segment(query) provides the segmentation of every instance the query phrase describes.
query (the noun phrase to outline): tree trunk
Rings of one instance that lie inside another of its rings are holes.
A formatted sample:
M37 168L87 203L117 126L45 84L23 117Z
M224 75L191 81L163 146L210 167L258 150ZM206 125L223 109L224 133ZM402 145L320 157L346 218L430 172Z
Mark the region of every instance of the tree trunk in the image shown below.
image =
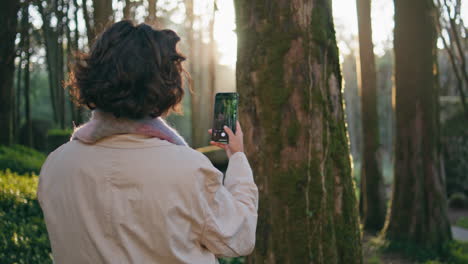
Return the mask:
M15 41L17 26L17 13L21 3L17 0L13 0L11 1L7 1L2 4L2 8L0 8L0 58L0 127L1 125L0 134L0 144L5 145L10 145L13 140L12 127L13 129L13 111L12 107L14 71L15 47Z
M191 130L192 147L200 147L201 145L199 141L199 127L200 113L199 109L201 92L197 88L199 83L194 80L198 77L197 74L200 70L199 68L197 72L195 62L197 61L195 58L195 43L193 26L194 24L194 11L193 0L186 0L185 2L187 23L186 28L189 64L189 72L192 77L191 85L193 89L193 93L190 94L191 116Z
M57 86L57 64L56 66L57 58L56 60L58 45L57 46L58 39L57 33L52 29L50 25L51 13L53 12L49 6L45 8L40 2L37 5L43 22L42 27L42 32L44 40L44 44L46 53L46 59L48 75L49 87L51 102L51 106L53 115L53 119L55 123L59 123L59 115L58 111L59 107L58 103Z
M61 6L61 9L57 9L56 12L58 20L57 27L57 58L56 56L57 61L56 78L57 76L56 82L56 86L58 97L58 103L59 109L58 113L60 125L60 129L65 129L66 112L65 103L65 99L64 88L62 84L64 79L64 49L63 51L64 29L65 25L63 20L68 8L64 1L65 0L60 0L56 2Z
M375 63L375 59L373 50L371 16L371 0L357 0L357 5L359 36L359 48L358 81L361 99L363 135L362 162L361 175L360 208L362 223L365 229L372 232L378 232L383 226L385 221L386 211L386 207L384 183L381 168L379 168L379 161L381 158L379 154L379 130L377 106L377 85Z
M209 37L210 35L209 52L209 92L208 96L209 100L209 117L211 117L214 109L214 100L216 89L216 76L217 48L216 41L214 37L214 32L215 16L217 9L217 5L215 0L213 4L212 16L210 20L209 27Z
M157 9L157 0L148 0L148 15L146 18L146 23L148 23L152 25L159 26L160 26L158 23L157 13L156 15Z
M88 44L89 47L91 47L93 43L95 36L94 28L92 24L90 23L92 22L90 16L87 5L87 0L82 0L82 5L83 15L85 23L87 36Z
M395 153L395 173L393 198L390 218L386 232L388 238L393 241L418 245L434 252L442 250L442 245L451 239L451 232L447 214L447 206L445 194L445 182L441 174L438 113L438 99L436 52L435 9L431 0L395 0L395 29L394 33L395 69L396 138Z
M32 125L30 105L30 50L29 17L28 8L27 6L23 8L22 17L22 24L24 43L25 62L24 71L24 95L25 101L24 110L25 114L26 142L26 146L33 147L33 142Z
M14 137L16 142L20 141L19 140L20 135L21 117L21 90L22 68L22 49L21 44L22 40L21 40L19 45L19 47L20 51L18 56L19 58L18 66L16 70L17 70L16 88L15 101L14 131ZM21 39L25 37L21 35Z
M112 5L112 0L93 0L93 4L94 10L93 15L94 15L93 19L94 23L94 37L102 31L114 21Z
M325 0L285 1L235 0L238 40L237 85L240 96L240 120L244 130L246 151L249 157L260 192L259 224L257 230L256 248L252 256L248 258L247 263L362 263L361 245L356 195L352 177L341 90L342 81L330 2Z
M73 44L73 48L75 51L79 50L79 44L80 34L78 28L79 27L75 27L74 33ZM77 126L83 123L82 114L83 109L81 106L77 106L75 107L76 111L76 120L75 125L77 125ZM75 8L74 15L74 19L75 25L78 25L78 11L79 7L77 1L78 0L73 0L73 3Z
M134 20L135 18L136 12L136 8L143 3L142 2L141 0L137 1L125 0L125 6L123 10L124 19ZM148 6L149 10L149 14L150 16L153 9L154 11L153 13L155 17L155 11L156 5L155 0L149 0ZM145 22L148 22L148 16L145 17Z

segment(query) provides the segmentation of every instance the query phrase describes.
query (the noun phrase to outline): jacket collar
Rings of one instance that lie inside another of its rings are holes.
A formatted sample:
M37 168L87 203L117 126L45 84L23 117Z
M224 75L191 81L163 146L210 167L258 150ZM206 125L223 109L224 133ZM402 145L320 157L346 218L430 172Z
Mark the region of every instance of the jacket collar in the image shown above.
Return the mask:
M97 145L110 148L145 148L163 146L169 146L176 145L165 140L159 138L146 135L129 133L127 134L117 134L105 137L93 144Z

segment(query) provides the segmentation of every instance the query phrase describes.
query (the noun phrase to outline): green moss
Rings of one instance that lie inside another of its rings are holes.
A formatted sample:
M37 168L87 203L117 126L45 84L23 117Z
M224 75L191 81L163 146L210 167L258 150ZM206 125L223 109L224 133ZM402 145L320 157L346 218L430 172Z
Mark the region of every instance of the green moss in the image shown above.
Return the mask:
M323 209L320 202L323 194L319 184L320 180L318 161L314 159L310 167L311 183L308 190L307 185L308 166L306 162L296 165L291 165L286 171L278 171L271 175L271 197L275 197L276 204L268 218L274 219L273 222L272 232L274 232L274 237L279 240L274 242L275 258L278 263L287 263L288 259L295 263L308 263L314 260L318 253L318 247L314 246L309 250L308 244L320 240L312 229L310 233L307 232L307 225L313 227L313 223L321 224L317 220L321 215ZM309 208L305 200L307 191L309 191Z

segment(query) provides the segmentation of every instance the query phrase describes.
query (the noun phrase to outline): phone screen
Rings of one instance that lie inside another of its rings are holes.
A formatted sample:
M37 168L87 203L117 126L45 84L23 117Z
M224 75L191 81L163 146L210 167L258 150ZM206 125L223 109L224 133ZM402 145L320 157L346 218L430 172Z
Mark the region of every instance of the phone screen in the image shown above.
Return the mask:
M238 93L217 93L215 97L214 114L214 119L212 133L212 140L216 142L220 142L227 143L229 142L228 136L223 127L226 125L235 133L237 117L238 105L238 100L239 96Z

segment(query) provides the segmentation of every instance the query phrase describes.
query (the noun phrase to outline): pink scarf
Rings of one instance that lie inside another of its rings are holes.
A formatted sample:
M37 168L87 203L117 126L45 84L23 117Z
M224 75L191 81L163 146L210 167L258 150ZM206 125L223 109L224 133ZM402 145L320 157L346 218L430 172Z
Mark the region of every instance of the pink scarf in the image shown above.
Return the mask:
M146 135L159 138L170 142L177 145L188 145L181 135L180 136L176 130L168 125L165 120L160 117L154 118L148 117L141 119L116 118L112 113L105 112L98 109L92 110L92 116L88 122L78 127L74 126L74 131L70 140L79 140L88 144L92 144L105 137L117 134L137 134Z

